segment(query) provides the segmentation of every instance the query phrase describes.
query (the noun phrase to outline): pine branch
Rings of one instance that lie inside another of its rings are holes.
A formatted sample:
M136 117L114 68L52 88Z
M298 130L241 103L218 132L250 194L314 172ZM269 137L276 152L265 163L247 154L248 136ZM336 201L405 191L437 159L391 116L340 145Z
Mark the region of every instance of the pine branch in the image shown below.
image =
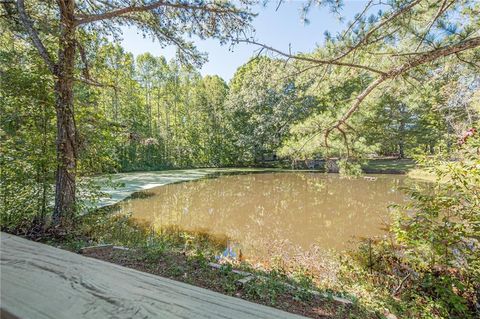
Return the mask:
M359 108L364 99L376 88L385 81L392 79L416 67L436 60L439 58L455 54L456 55L461 52L478 47L480 46L480 37L475 37L453 45L443 47L430 51L424 53L417 56L413 59L397 67L391 69L385 74L379 77L366 88L356 97L355 101L345 114L332 126L326 130L324 137L326 146L328 146L328 138L332 131L337 130L341 130L342 125L346 125L346 122Z
M364 65L357 64L348 62L344 62L332 60L325 60L313 58L305 56L300 56L295 54L287 53L269 46L262 43L257 42L253 40L247 40L237 40L237 42L244 43L253 44L261 47L269 51L274 52L283 56L287 58L309 62L317 64L326 65L330 65L345 66L354 68L363 69L375 73L382 75L386 74L383 71Z
M336 61L341 59L345 57L360 47L366 45L371 36L377 31L403 14L410 10L415 6L423 0L416 0L403 7L399 10L384 20L367 32L367 34L362 38L353 46L343 53L331 60Z
M21 23L26 30L33 43L40 55L42 57L50 71L53 75L57 75L58 71L57 70L57 66L51 58L46 48L43 44L29 17L25 11L24 0L17 0L17 8L20 20Z
M162 7L168 7L180 9L205 11L210 12L222 14L231 13L236 14L244 12L235 8L228 8L214 7L206 5L200 6L191 5L186 3L171 3L163 1L157 1L147 5L135 5L98 14L90 15L79 15L75 22L76 26L89 23L110 19L127 15L132 13L136 13L150 11Z

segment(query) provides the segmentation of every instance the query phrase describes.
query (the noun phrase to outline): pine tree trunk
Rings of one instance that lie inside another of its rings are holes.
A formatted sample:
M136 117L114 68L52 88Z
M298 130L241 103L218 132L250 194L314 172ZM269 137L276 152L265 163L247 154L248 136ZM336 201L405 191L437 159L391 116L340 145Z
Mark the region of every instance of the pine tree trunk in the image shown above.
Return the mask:
M400 116L399 137L399 145L398 143L399 149L399 156L400 160L405 158L404 149L405 145L406 125L406 105L402 103L400 105Z
M73 88L74 72L75 50L74 4L74 0L64 0L61 5L61 34L59 46L58 63L58 74L55 86L56 106L57 128L57 138L56 142L57 154L56 186L55 193L55 203L53 215L53 224L59 225L69 221L73 215L75 210L76 176L76 170L77 154L76 150L77 142L76 129L74 117Z
M403 141L400 141L398 145L399 147L399 157L400 159L404 159L405 158L404 149L404 145Z

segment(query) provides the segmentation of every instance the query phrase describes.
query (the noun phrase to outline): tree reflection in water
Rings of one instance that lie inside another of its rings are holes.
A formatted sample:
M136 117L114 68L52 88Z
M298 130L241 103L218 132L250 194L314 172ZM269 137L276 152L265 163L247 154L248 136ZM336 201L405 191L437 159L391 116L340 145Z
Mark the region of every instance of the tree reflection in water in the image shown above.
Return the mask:
M157 229L175 226L188 231L202 231L214 236L227 237L230 243L234 243L236 255L240 252L249 259L268 259L277 254L294 254L302 250L308 251L313 246L322 248L339 250L347 248L360 237L371 237L384 234L382 228L389 221L388 206L393 203L400 204L406 199L399 189L407 183L405 176L391 175L378 175L375 180L361 178L355 179L343 179L334 174L308 173L265 173L261 174L223 176L213 179L207 179L158 187L148 191L152 196L131 199L122 203L120 208L124 212L131 212L134 218L151 223Z

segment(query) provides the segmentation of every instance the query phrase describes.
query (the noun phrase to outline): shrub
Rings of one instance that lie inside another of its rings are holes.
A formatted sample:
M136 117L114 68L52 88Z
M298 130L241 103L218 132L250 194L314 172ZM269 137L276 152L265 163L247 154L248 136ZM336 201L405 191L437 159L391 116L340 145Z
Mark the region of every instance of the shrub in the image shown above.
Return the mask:
M358 266L346 265L343 274L348 280L352 287L361 285L364 293L377 294L372 300L374 307L387 306L405 318L472 318L479 314L476 307L480 282L480 141L479 134L470 134L468 139L463 139L456 151L448 157L440 156L422 159L423 166L436 176L436 181L428 187L417 186L409 191L412 200L405 206L396 208L390 238L366 244L352 256Z

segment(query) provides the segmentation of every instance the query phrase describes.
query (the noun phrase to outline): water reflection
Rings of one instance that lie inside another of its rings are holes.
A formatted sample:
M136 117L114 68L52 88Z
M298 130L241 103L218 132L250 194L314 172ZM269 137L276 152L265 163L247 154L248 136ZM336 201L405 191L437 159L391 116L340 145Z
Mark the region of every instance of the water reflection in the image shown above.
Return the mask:
M240 248L244 257L263 258L274 250L276 243L282 243L282 251L295 248L308 249L313 243L323 248L343 249L351 245L351 240L360 237L370 237L382 234L382 225L388 222L388 205L394 203L402 203L406 197L398 190L407 182L403 176L385 175L378 175L375 180L361 179L342 179L337 175L329 175L317 173L267 173L261 174L227 176L184 183L162 186L148 191L152 196L131 199L122 203L121 208L122 212L132 212L135 218L152 223L158 229L175 226L190 231L204 231L215 236L226 236Z

